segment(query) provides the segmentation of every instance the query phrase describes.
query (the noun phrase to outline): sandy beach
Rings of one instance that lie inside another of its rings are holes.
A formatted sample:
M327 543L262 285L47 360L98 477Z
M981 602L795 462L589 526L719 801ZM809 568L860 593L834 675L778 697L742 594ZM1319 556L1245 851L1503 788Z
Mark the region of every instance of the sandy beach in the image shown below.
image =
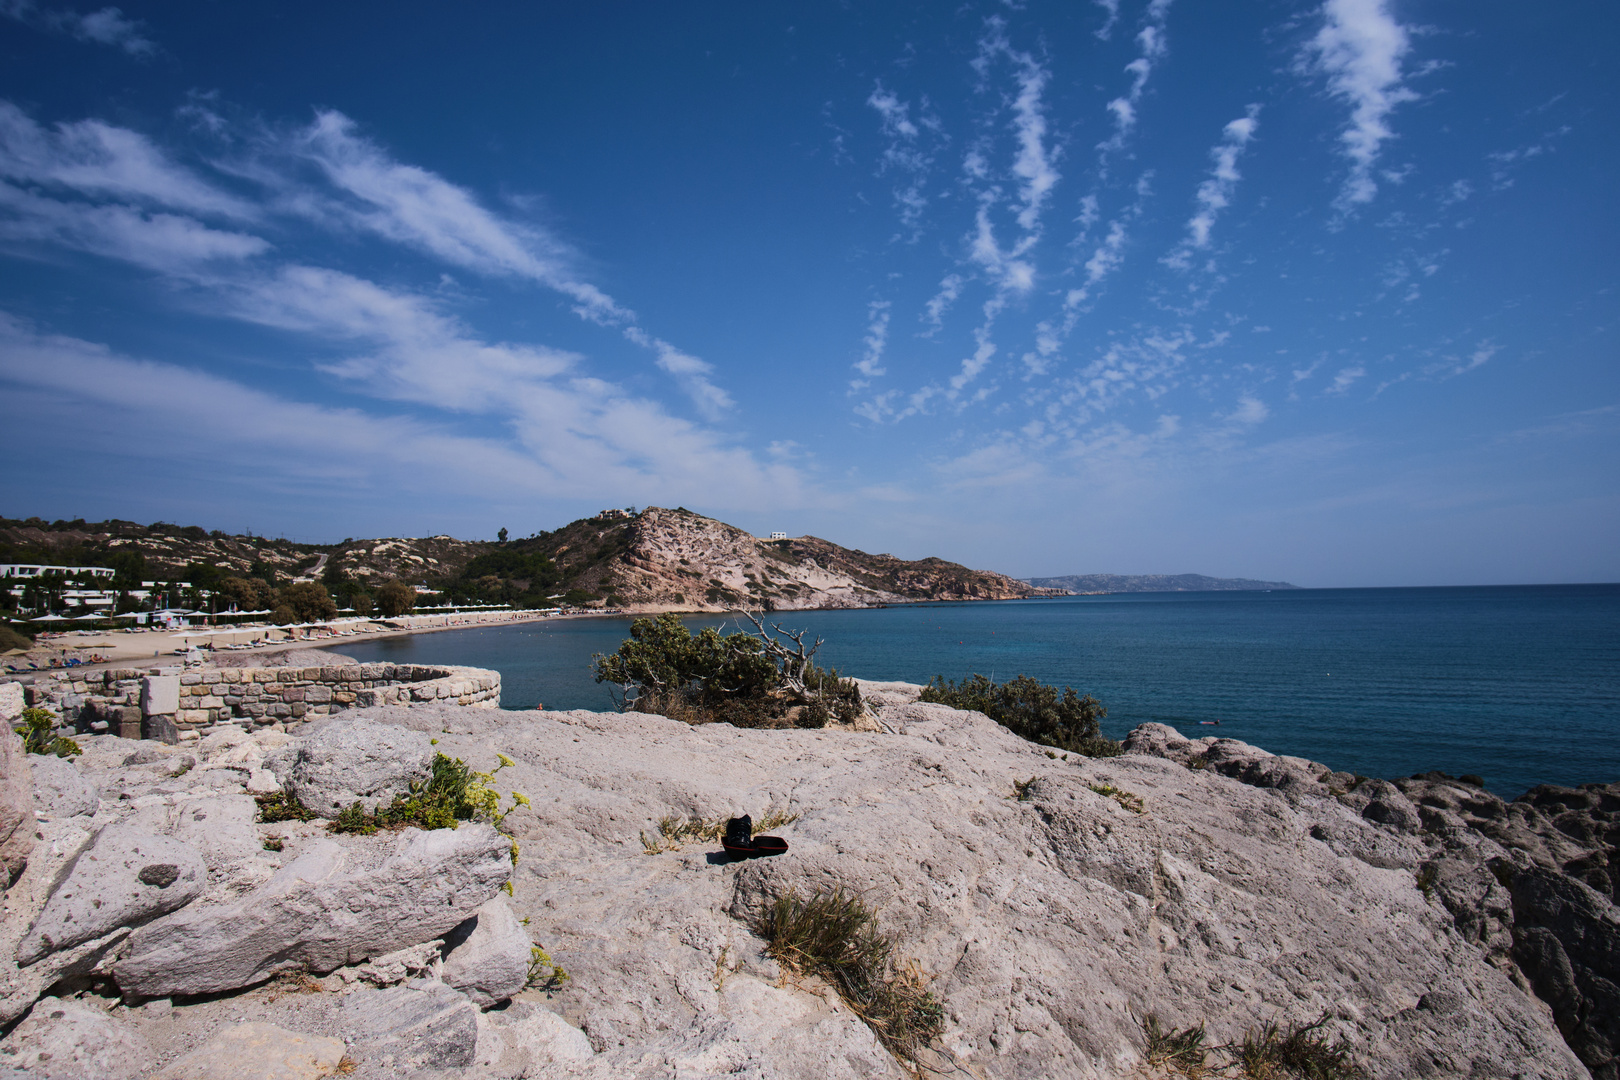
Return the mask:
M42 671L50 661L76 656L88 661L78 666L87 669L176 663L195 648L204 656L266 656L283 651L484 626L603 616L608 613L574 611L564 614L501 611L407 616L384 620L339 621L332 629L257 625L234 628L194 627L171 630L162 629L41 635L27 655L11 658L9 663L25 664L29 659L40 664ZM233 645L252 645L243 649L226 649Z

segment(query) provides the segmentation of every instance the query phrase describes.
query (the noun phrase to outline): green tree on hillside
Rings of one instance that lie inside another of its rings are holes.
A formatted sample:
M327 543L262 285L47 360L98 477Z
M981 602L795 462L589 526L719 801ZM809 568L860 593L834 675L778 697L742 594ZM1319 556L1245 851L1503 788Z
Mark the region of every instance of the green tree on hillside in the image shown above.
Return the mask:
M337 613L337 606L329 592L322 585L312 582L290 584L279 591L277 607L291 610L299 621L307 622L331 620Z
M378 610L385 617L395 617L409 613L414 609L416 594L412 588L397 580L392 580L382 585L376 590L374 595Z

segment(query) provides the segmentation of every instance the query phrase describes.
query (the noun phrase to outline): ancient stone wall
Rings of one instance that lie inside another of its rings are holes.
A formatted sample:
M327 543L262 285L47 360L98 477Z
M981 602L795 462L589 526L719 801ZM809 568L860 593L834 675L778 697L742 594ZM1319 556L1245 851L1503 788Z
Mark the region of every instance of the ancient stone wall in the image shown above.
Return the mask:
M128 738L155 738L170 742L196 740L218 722L253 727L276 725L284 727L354 707L435 703L499 709L501 676L497 671L466 667L380 663L365 663L339 666L217 669L119 669L41 673L27 689L29 704L45 706L61 716L63 733L113 733Z

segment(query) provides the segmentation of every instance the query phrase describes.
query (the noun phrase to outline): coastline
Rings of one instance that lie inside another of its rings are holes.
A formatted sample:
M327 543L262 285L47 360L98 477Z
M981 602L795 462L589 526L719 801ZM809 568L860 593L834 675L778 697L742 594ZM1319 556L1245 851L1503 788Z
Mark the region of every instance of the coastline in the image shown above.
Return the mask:
M293 636L282 627L255 625L237 631L244 637L280 633L289 636L248 649L223 651L199 650L205 657L224 655L268 656L292 650L331 647L335 645L481 627L588 618L624 617L619 613L576 611L560 614L492 612L469 612L446 615L403 616L399 619L445 620L406 626L377 626L340 633ZM54 659L67 652L106 657L103 661L73 665L72 670L87 671L146 666L168 666L184 662L187 647L225 636L216 628L198 627L171 631L67 633L46 643L37 642L28 656L38 659L42 652ZM43 667L4 673L10 677L69 670L63 667Z

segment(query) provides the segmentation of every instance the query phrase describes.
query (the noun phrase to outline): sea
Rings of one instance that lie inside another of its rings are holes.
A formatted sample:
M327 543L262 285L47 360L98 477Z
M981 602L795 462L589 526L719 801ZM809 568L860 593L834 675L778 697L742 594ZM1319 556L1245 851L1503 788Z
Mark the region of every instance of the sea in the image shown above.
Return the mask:
M1002 682L1020 674L1096 696L1108 710L1102 730L1117 739L1142 722L1168 723L1189 737L1226 736L1363 775L1392 778L1433 770L1482 776L1488 789L1510 799L1536 785L1620 782L1620 584L1118 594L1015 601L907 604L874 609L775 613L770 621L824 639L816 658L824 666L865 679L922 682L983 674ZM612 652L628 634L630 619L604 616L442 632L343 645L334 648L359 660L470 665L500 670L506 709L613 709L612 689L591 679L591 655ZM689 617L688 626L743 630L736 617Z

